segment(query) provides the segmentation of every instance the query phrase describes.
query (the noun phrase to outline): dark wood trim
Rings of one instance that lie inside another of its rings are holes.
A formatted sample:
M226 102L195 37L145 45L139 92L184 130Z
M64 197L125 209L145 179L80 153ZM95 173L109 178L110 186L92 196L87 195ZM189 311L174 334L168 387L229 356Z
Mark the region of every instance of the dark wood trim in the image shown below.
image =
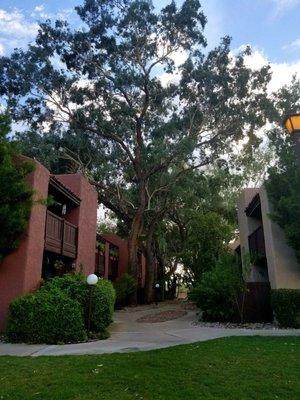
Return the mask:
M79 206L81 201L81 199L77 196L61 183L58 179L53 176L51 176L48 184L57 190L71 201L75 206Z
M264 234L263 226L261 225L254 231L248 236L249 250L251 255L253 255L257 260L255 261L258 261L266 257L265 241Z
M45 233L45 250L75 259L77 256L78 230L78 227L58 216L48 210L47 213Z
M256 210L257 212L258 207L261 207L260 197L258 193L253 197L253 198L247 207L246 206L245 212L248 217L252 217Z

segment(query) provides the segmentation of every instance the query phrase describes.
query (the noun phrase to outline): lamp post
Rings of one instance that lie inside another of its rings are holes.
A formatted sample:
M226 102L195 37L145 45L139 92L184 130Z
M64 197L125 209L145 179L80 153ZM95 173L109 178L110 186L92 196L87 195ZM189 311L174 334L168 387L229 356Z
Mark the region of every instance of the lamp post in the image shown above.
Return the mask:
M298 166L300 167L300 113L293 113L288 116L284 121L284 126L287 130L292 136L294 144L296 158Z
M157 283L155 285L155 304L158 305L159 294L160 290L160 285L161 284Z
M89 298L88 313L87 324L87 328L88 334L90 331L91 316L92 300L92 294L94 286L96 285L98 281L98 277L94 274L90 274L89 276L88 274L86 281L88 285L89 289Z

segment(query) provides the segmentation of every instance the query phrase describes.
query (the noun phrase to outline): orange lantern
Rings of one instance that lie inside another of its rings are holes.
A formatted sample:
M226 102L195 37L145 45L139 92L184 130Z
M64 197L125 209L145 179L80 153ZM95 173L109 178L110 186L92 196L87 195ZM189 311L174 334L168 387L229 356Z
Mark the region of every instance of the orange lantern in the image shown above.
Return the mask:
M298 113L294 113L296 114L292 114L287 117L284 122L284 126L288 131L291 134L298 132L300 132L300 114Z

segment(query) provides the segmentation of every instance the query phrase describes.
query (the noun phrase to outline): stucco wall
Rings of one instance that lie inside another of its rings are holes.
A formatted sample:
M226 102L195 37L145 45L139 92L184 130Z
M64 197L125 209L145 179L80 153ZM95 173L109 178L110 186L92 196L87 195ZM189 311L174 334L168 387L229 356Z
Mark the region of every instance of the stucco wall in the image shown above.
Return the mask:
M118 278L121 277L124 273L128 271L128 242L119 237L118 235L114 234L106 234L102 235L102 237L119 248L119 252L118 273Z
M268 268L268 278L270 282L271 288L295 288L300 289L300 266L296 259L293 249L287 245L284 233L279 226L272 221L269 215L272 211L265 189L262 187L260 188L250 188L244 189L240 196L238 203L238 216L240 236L241 251L243 256L249 252L248 236L259 226L260 222L251 217L247 217L245 213L245 209L249 204L255 195L259 193L261 205L262 217L262 221L264 233L266 253ZM263 275L263 268L254 266L248 280L250 282L262 282L266 279Z
M68 217L69 221L77 225L78 225L78 250L76 262L76 269L79 270L81 264L83 267L83 272L86 274L94 273L95 267L96 230L97 228L97 194L95 190L81 174L64 174L55 176L60 182L66 186L81 199L80 206L74 209Z
M124 273L128 272L128 261L129 263L128 254L128 241L121 238L118 235L110 233L112 234L104 234L101 236L109 242L119 247L119 253L118 274L118 278L120 278ZM143 289L145 285L146 275L146 260L144 255L142 253L141 264L141 276L140 285ZM107 256L106 259L108 259Z
M37 288L40 282L42 270L42 265L44 246L44 237L46 214L46 206L37 203L33 206L26 232L22 235L18 249L6 257L0 266L0 330L4 330L9 303L15 298ZM27 177L28 182L35 192L34 198L37 200L46 199L48 195L49 171L38 162L31 160L35 165L35 171ZM29 160L23 156L22 159Z
M269 215L272 211L272 208L268 200L266 191L263 186L259 191L260 196L264 230L265 242L267 256L269 276L272 289L273 288L285 288L300 289L300 264L298 263L293 249L287 245L284 233L278 225L272 221Z

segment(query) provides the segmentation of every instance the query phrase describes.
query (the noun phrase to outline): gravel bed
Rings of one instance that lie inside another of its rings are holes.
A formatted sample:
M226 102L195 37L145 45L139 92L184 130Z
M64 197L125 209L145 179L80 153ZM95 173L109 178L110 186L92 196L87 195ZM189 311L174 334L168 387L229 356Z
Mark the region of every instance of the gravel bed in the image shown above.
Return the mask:
M209 322L197 321L193 324L197 326L216 328L237 329L248 329L257 330L266 329L271 330L286 329L288 328L282 328L277 325L273 323L229 323L223 322L225 323L217 322Z

